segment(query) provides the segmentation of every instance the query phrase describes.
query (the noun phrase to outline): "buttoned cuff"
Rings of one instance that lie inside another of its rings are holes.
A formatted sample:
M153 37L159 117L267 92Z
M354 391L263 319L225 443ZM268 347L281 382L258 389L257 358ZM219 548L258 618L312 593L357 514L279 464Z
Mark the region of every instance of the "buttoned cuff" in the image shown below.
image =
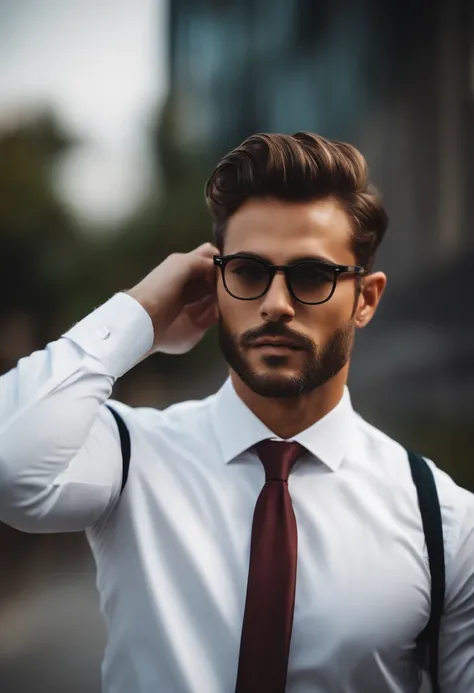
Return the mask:
M126 293L118 293L109 300L71 328L63 337L71 340L90 355L98 359L105 367L110 375L116 378L120 377L143 359L153 346L154 338L154 331L152 321L149 315L140 303Z

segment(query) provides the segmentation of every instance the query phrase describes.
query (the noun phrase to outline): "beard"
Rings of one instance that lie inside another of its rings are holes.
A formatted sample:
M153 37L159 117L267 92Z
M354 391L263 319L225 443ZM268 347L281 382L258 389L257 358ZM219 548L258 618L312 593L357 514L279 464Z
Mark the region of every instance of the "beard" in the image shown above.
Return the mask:
M332 379L346 364L350 357L354 341L355 326L352 320L334 331L323 345L317 345L305 335L287 329L283 323L268 323L261 327L246 332L241 336L233 335L221 317L218 326L220 348L227 363L247 387L260 396L271 398L296 398L308 394ZM287 364L289 357L282 355L267 355L262 359L267 368L267 373L259 373L252 369L245 352L255 340L266 336L285 337L295 342L304 361L298 373L291 375L281 373L281 368Z

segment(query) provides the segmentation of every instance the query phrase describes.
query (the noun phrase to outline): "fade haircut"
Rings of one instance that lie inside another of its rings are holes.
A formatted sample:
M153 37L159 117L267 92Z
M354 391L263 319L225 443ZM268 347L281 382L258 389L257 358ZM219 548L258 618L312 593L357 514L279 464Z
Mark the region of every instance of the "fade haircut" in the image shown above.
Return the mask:
M213 219L214 241L222 253L227 222L243 203L252 198L273 198L289 201L310 201L328 198L336 199L352 220L353 234L353 250L358 263L368 271L372 270L376 251L384 236L388 223L388 218L379 194L368 180L368 168L365 158L354 146L334 140L330 140L309 132L298 132L293 135L260 133L250 137L224 157L213 171L205 187L206 202Z

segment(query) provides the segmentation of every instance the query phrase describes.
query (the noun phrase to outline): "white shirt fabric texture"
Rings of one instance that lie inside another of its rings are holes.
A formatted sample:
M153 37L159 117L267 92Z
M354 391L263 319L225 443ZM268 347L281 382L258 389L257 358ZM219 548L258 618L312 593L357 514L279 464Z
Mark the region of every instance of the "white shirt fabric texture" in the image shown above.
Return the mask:
M228 380L218 392L204 400L179 403L164 410L131 407L112 401L130 430L132 453L129 480L121 497L122 459L117 426L106 406L114 381L143 359L153 344L153 327L147 312L132 297L120 292L46 348L20 360L16 368L0 378L0 520L26 532L64 532L85 530L97 564L97 582L109 635L102 668L103 693L234 693L247 584L252 520L256 501L264 483L264 468L251 447L274 435L241 401ZM354 413L347 388L340 403L324 418L293 438L308 451L297 461L288 481L298 527L297 587L287 686L287 693L416 693L422 677L415 658L415 638L426 625L430 609L430 576L418 502L405 449ZM442 693L472 693L474 689L474 497L431 462L440 499L445 543L447 585L440 645L440 680Z

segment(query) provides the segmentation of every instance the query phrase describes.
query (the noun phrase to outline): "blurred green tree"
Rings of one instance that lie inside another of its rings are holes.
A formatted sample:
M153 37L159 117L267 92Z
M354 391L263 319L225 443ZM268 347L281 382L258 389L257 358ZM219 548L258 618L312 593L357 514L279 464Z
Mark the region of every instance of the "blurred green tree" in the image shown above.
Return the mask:
M53 167L60 157L73 145L73 141L50 113L18 123L0 133L0 290L2 298L0 304L0 334L4 357L0 369L10 366L9 360L16 360L23 350L44 342L57 318L67 296L67 287L73 277L72 269L77 263L77 251L80 241L77 227L71 215L55 195L52 180ZM14 345L15 335L18 339L18 348Z

